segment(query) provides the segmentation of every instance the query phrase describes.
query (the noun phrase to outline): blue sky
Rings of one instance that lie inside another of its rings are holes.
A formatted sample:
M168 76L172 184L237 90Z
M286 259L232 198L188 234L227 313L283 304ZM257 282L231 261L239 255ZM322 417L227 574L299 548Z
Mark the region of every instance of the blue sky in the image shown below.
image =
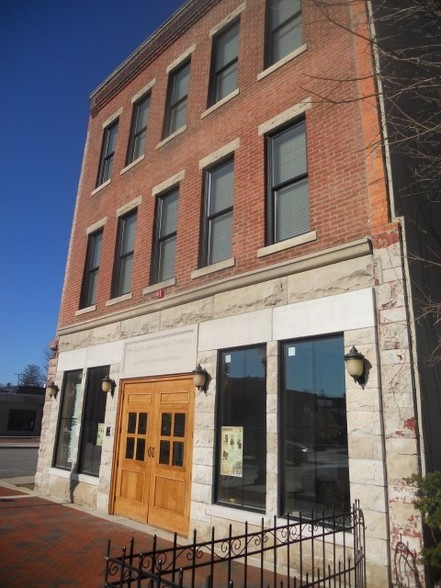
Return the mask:
M184 4L184 0L1 0L0 5L0 185L1 204L0 225L0 383L17 383L18 376L27 364L45 365L45 350L55 337L68 245L88 119L88 101L90 93L159 26L177 9Z

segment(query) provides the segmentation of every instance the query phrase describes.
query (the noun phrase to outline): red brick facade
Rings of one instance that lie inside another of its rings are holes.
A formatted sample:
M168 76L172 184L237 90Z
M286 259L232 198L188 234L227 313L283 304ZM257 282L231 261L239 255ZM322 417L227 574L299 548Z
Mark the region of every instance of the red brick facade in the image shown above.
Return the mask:
M387 221L387 201L381 161L371 160L368 144L378 133L376 113L372 106L350 99L370 90L356 78L370 66L370 55L352 35L333 25L311 3L305 3L303 14L303 38L307 48L296 57L259 80L258 76L264 69L265 1L251 0L240 16L240 38L238 68L238 95L204 117L207 103L212 38L207 33L237 8L237 2L226 0L218 3L189 30L161 53L102 108L96 107L90 121L60 319L60 328L84 321L84 317L76 317L86 253L88 227L106 217L96 308L87 318L97 318L109 312L106 302L110 299L111 278L117 227L116 209L141 196L138 213L131 299L109 308L113 312L156 300L154 294L143 295L143 289L149 285L155 200L151 189L182 170L186 175L180 183L176 260L176 286L167 288L165 297L235 275L313 253L367 236ZM265 138L258 134L258 126L308 98L313 103L306 113L306 130L311 229L317 231L317 240L258 258L255 253L265 245ZM198 268L203 173L198 164L201 159L237 138L241 144L235 151L233 242L234 267L193 279L190 273ZM186 130L161 146L168 77L166 68L192 45ZM154 79L144 159L123 173L129 137L132 109L131 98ZM111 182L95 193L104 122L121 109ZM111 77L93 96L95 103L112 83ZM338 19L347 20L346 8L339 7Z

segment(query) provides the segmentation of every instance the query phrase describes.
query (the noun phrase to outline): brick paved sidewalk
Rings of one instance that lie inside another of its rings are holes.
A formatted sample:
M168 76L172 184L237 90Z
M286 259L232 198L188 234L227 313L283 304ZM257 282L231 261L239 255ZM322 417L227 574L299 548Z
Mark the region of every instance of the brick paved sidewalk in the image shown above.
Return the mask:
M126 525L91 513L68 504L57 503L13 488L0 482L0 588L57 588L72 587L93 588L102 587L104 582L104 558L108 538L112 539L112 551L118 552L133 536L140 551L150 549L152 539L151 535L138 529L136 523Z

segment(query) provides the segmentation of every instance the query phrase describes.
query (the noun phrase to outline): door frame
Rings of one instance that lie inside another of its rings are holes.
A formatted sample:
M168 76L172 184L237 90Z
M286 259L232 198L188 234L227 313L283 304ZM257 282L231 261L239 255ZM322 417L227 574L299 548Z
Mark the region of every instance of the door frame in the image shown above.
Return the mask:
M144 382L151 385L155 382L177 381L183 379L192 381L192 377L191 373L181 373L179 374L170 374L158 376L149 376L120 379L119 384L119 388L117 412L115 420L114 439L112 461L111 477L109 491L108 510L109 514L114 514L116 498L118 463L118 459L122 437L122 430L124 398L123 389L128 384L138 384ZM189 411L190 418L188 423L189 447L191 454L190 462L192 466L194 423L195 401L195 393L194 386L190 396ZM190 478L188 490L185 500L185 506L184 511L187 515L189 524L190 518L191 492L191 484L192 472L189 473ZM179 533L188 536L188 527L186 533ZM146 520L145 525L149 524Z

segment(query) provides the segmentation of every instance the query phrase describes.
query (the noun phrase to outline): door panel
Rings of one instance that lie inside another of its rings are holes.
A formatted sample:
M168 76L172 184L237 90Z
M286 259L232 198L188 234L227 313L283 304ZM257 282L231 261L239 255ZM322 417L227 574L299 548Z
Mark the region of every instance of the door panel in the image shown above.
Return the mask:
M183 534L188 534L190 503L194 389L192 378L187 376L178 376L161 379L149 379L144 381L126 382L122 384L120 411L120 429L117 452L118 460L115 466L113 512L132 519L152 524L156 526Z

